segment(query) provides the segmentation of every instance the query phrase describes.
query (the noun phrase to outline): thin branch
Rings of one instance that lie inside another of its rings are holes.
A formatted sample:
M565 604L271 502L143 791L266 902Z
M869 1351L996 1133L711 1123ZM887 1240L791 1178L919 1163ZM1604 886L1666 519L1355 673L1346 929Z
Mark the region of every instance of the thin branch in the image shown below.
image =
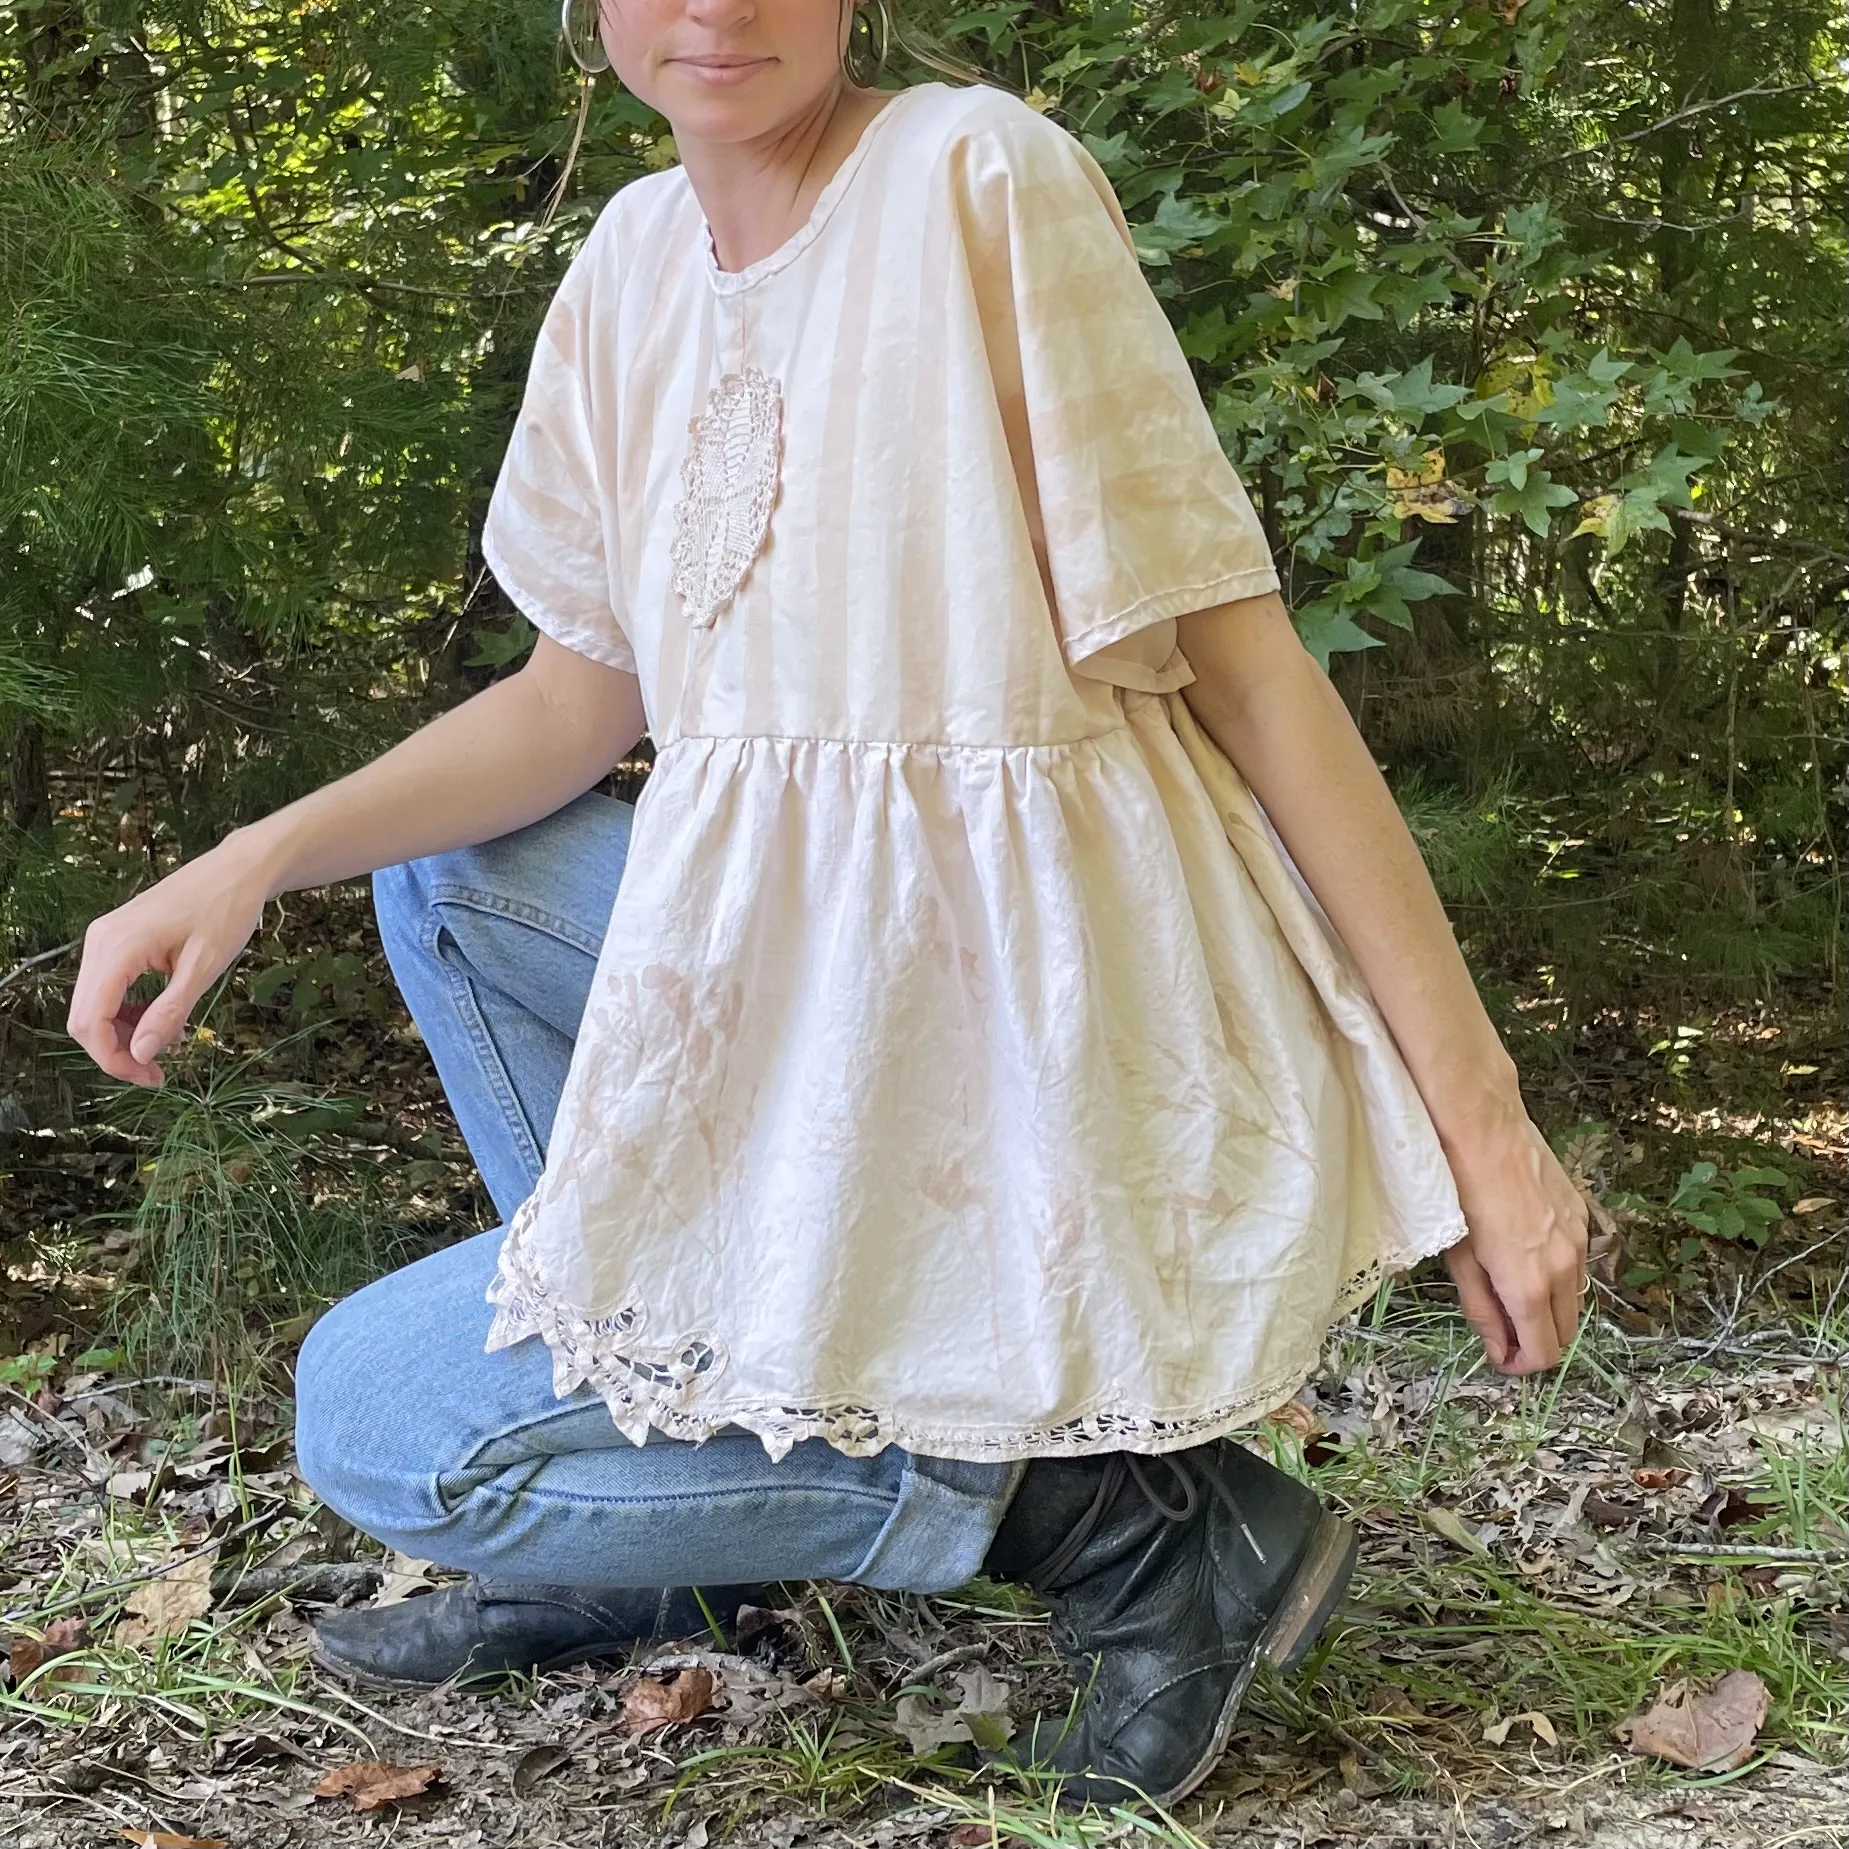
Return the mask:
M1723 538L1745 544L1800 552L1811 558L1849 565L1849 555L1814 542L1783 535L1757 533L1733 527L1699 511L1673 508L1668 510L1675 518L1715 533Z
M37 967L60 958L81 946L83 939L78 937L49 950L37 954L24 960L0 979L0 991L5 989Z
M1545 166L1557 165L1626 144L1646 139L1680 123L1749 98L1779 96L1810 91L1822 87L1816 79L1800 83L1777 86L1754 86L1687 106L1645 128L1567 152L1541 164Z

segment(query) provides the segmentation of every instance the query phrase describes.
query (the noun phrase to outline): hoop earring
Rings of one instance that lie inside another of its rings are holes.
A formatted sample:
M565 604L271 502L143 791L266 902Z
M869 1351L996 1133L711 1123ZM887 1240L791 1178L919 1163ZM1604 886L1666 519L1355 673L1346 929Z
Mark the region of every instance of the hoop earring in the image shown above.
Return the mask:
M610 69L610 60L598 30L599 20L599 0L562 0L560 18L560 38L567 54L580 71L592 78Z
M864 88L874 87L885 73L894 34L891 14L886 0L860 0L854 6L852 23L843 61L844 70L855 84Z

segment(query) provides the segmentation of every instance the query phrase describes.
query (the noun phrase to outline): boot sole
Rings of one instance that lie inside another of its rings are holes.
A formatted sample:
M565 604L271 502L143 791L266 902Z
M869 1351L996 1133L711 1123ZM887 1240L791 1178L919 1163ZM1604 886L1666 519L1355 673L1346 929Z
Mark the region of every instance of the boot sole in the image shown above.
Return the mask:
M1153 1804L1166 1810L1186 1797L1207 1779L1222 1758L1246 1692L1260 1662L1268 1662L1282 1670L1296 1669L1307 1657L1343 1598L1358 1557L1358 1538L1346 1522L1324 1510L1280 1604L1254 1646L1224 1702L1209 1749L1184 1778L1168 1792L1149 1795Z

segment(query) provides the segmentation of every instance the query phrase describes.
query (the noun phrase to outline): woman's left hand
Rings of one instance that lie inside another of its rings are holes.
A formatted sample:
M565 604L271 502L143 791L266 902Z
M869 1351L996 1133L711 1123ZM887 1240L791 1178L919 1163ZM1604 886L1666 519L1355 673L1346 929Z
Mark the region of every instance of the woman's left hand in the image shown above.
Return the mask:
M1493 1366L1510 1375L1524 1375L1555 1367L1573 1338L1584 1288L1589 1216L1588 1206L1532 1122L1518 1109L1508 1121L1445 1142L1469 1229L1468 1236L1445 1255L1465 1315L1477 1333Z

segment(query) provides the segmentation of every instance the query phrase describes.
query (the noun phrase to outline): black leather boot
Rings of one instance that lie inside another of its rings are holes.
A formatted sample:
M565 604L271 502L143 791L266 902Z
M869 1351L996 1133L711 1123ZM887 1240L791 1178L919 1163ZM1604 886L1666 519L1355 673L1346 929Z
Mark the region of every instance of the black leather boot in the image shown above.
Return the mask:
M1141 1798L1167 1808L1206 1780L1224 1749L1246 1688L1261 1660L1291 1669L1306 1656L1343 1595L1357 1555L1356 1537L1308 1489L1229 1440L1149 1458L1128 1453L1030 1464L983 1566L989 1576L1024 1582L1052 1608L1054 1642L1077 1679L1081 1699L1070 1721L1042 1720L1017 1752L1038 1769L1062 1777L1061 1801L1118 1803Z
M633 1644L711 1635L706 1613L691 1589L585 1589L473 1578L388 1606L328 1613L316 1625L315 1661L344 1679L379 1687L427 1687L452 1680L475 1681L625 1655ZM739 1604L754 1600L759 1588L727 1587L701 1590L707 1608L723 1627L733 1624Z

